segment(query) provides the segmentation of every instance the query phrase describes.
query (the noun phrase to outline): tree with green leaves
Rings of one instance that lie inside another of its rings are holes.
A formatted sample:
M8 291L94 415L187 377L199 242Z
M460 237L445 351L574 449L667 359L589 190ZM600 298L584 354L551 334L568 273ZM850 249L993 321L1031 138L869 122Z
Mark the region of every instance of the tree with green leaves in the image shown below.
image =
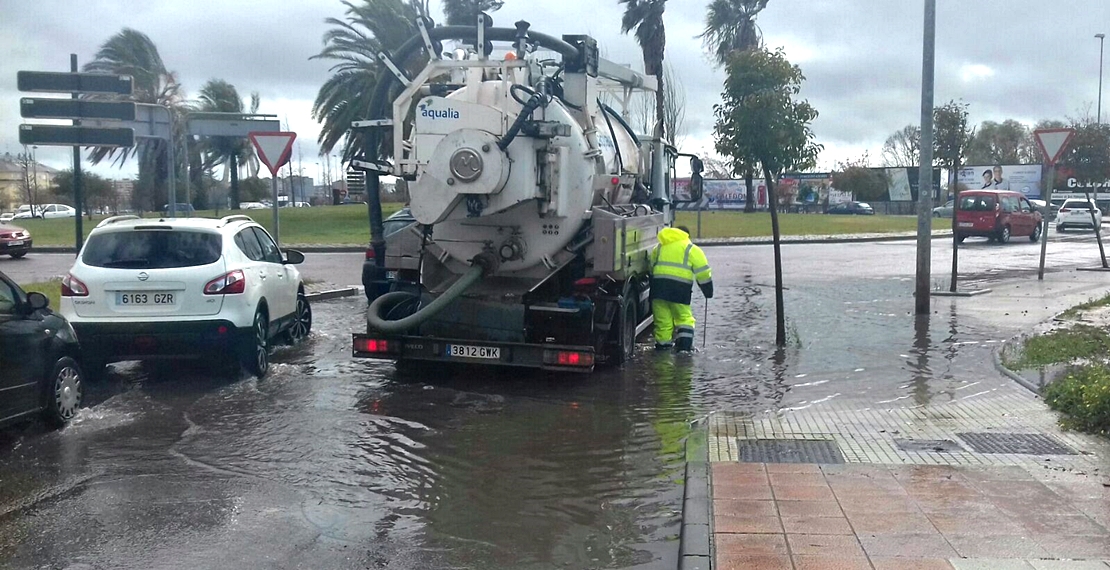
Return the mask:
M370 119L366 116L378 81L389 72L376 56L380 51L391 52L418 33L416 18L428 16L426 0L363 0L359 2L344 1L346 19L328 18L324 21L332 27L323 37L324 49L312 58L336 62L331 68L332 76L320 87L312 109L312 117L322 124L318 139L322 155L327 155L342 142L342 158L344 162L359 154L375 155L378 149L368 149L366 137L351 131L351 121ZM427 53L421 58L414 58L406 68L410 72L423 66L427 59ZM383 146L389 144L389 137L381 137Z
M949 193L954 197L956 190L956 174L959 170L962 157L974 133L968 127L968 104L953 100L941 106L934 109L934 156L939 165L948 169L950 174Z
M252 176L257 174L259 166L253 146L248 139L236 137L215 137L205 137L199 141L198 150L205 156L200 169L207 171L219 166L224 166L224 181L230 180L231 209L238 209L239 197L239 169L243 166L250 166ZM258 92L252 93L249 107L245 106L235 86L221 79L210 79L202 88L194 107L198 112L257 113L260 103Z
M703 40L706 49L713 53L716 63L724 67L733 53L762 47L762 34L755 22L756 17L767 5L769 0L713 0L708 7L706 17L705 28L700 36ZM744 176L746 187L746 195L745 212L754 212L756 208L754 177L757 164L739 164L735 174Z
M832 174L833 186L838 190L852 193L853 199L861 201L874 201L883 199L888 195L889 185L885 171L869 167L869 160L866 154L859 159L840 162L837 168Z
M716 150L731 161L735 172L740 165L760 164L767 188L775 188L779 178L786 171L798 171L812 168L822 147L816 143L810 125L819 114L806 100L797 100L804 77L799 67L790 63L781 49L772 52L762 48L734 53L729 61L722 102L714 106ZM783 303L780 235L776 199L770 199L770 206L775 261L777 318L776 342L780 347L786 344L785 317Z
M965 159L966 164L984 165L1007 164L1022 164L1038 161L1039 155L1031 130L1023 124L1013 119L1008 119L1000 123L985 120L977 129L968 142Z
M617 0L626 7L621 24L622 33L626 34L634 30L634 35L642 50L645 73L653 76L657 79L656 102L656 117L654 135L660 139L666 135L663 119L666 113L664 65L666 37L663 17L667 0Z
M93 60L83 66L83 71L90 72L129 75L133 77L133 94L129 96L101 95L88 97L100 100L124 100L166 106L175 116L175 136L179 142L184 144L184 116L186 108L182 90L175 73L168 70L152 40L145 34L133 29L125 28L101 45ZM171 173L176 176L184 159L183 153L178 153L176 165L169 165L165 148L167 141L155 138L136 139L136 146L129 148L94 147L88 157L93 164L109 159L121 167L133 156L137 156L139 164L135 195L136 207L153 210L163 203L167 195L166 184ZM180 143L177 148L185 148Z
M1110 177L1110 125L1102 124L1089 120L1084 122L1077 122L1070 127L1075 129L1075 133L1064 152L1059 163L1070 171L1078 183L1085 188L1095 187L1095 196ZM1108 267L1100 231L1095 231L1100 252L1102 267ZM1091 194L1087 191L1086 198L1094 204Z
M488 13L499 10L504 4L503 0L443 0L443 11L447 25L476 25L478 14L484 12Z
M117 198L111 181L104 178L94 173L82 172L82 195L83 199L82 208L90 219L94 211L99 211L106 207L113 208L117 206ZM66 169L58 173L54 178L51 191L58 202L72 205L74 194L72 169Z

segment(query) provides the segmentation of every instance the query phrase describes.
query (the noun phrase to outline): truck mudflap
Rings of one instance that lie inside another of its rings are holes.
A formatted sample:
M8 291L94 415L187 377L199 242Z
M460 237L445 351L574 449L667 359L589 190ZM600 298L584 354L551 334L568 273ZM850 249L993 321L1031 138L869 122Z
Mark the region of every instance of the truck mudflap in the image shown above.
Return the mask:
M352 357L397 360L416 360L531 368L549 370L587 373L593 371L597 361L594 347L561 345L479 341L464 339L448 339L411 336L395 336L354 334L352 342Z

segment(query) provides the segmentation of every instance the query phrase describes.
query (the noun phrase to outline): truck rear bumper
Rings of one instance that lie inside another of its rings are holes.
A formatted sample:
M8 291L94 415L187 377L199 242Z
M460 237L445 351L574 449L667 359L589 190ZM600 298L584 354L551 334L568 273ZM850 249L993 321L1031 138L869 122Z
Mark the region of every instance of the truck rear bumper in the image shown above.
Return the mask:
M412 360L479 365L518 367L571 372L592 372L597 362L594 347L477 341L464 339L448 339L411 336L389 336L354 334L352 338L352 357L397 360Z

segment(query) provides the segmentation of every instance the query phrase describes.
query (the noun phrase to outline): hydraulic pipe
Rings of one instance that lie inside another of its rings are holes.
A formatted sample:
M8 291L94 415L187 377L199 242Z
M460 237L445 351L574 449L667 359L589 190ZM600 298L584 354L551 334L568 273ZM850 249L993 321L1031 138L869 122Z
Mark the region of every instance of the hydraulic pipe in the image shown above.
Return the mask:
M405 332L419 325L440 312L448 305L481 279L486 269L476 263L454 283L450 288L428 305L413 314L398 320L386 320L380 316L382 311L386 306L417 296L412 293L398 291L385 294L373 301L369 307L367 321L369 328L387 334L397 334Z

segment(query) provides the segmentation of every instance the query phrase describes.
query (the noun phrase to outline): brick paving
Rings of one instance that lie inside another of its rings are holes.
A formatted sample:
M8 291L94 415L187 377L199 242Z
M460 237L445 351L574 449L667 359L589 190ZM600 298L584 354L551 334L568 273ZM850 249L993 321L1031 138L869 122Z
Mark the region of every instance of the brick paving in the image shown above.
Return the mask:
M712 537L718 569L956 569L1110 569L1110 490L1100 478L1061 472L1036 473L1021 467L847 464L836 465L721 462L710 463L714 530Z

